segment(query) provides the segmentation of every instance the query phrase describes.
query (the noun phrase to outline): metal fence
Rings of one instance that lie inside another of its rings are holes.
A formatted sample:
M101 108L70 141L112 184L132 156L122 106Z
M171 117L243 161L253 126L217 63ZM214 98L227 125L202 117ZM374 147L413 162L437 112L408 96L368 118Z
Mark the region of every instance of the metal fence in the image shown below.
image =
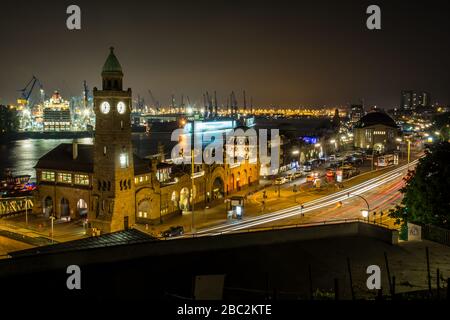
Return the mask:
M428 240L440 243L445 245L450 246L450 230L449 230L443 228L431 225L424 225L422 228L422 238Z

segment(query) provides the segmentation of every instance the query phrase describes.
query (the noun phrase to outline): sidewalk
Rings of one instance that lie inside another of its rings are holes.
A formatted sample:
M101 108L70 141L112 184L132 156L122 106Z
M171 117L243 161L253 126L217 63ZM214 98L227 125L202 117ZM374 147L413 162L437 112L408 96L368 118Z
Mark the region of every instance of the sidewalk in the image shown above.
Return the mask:
M34 245L43 245L52 243L51 228L51 223L50 219L40 216L35 216L29 213L28 218L28 224L26 224L25 217L23 215L0 220L0 234L21 241ZM64 222L55 220L53 231L53 243L62 242L79 239L85 236L85 230L79 221Z

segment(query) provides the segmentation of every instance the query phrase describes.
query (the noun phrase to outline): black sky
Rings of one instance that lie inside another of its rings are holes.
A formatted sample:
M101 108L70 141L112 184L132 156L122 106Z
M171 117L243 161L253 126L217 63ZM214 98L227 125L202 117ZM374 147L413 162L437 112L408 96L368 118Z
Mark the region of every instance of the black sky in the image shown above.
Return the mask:
M199 102L204 91L217 91L221 103L225 103L225 96L234 89L240 97L244 88L257 105L340 105L356 102L363 97L367 103L387 108L398 105L402 88L430 91L435 101L450 105L450 64L449 59L450 37L450 13L445 1L334 1L215 1L139 1L135 0L119 1L1 1L0 22L1 55L0 60L0 103L12 103L18 96L18 89L23 88L33 74L41 80L47 93L58 88L65 96L81 94L82 80L86 80L90 88L100 85L100 72L110 46L114 46L125 73L124 84L149 102L148 89L163 103L167 103L172 92L179 97L182 93ZM371 4L379 4L382 11L382 31L370 31L366 29L366 7ZM69 31L66 27L66 7L71 4L80 5L82 12L82 31Z

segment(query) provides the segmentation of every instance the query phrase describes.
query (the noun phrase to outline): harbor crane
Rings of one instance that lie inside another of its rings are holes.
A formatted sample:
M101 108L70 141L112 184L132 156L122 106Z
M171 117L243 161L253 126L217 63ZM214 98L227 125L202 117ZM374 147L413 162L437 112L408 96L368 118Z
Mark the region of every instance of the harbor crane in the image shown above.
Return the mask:
M29 106L30 104L30 98L34 88L36 87L36 83L39 87L41 96L41 100L44 93L43 88L43 87L40 81L33 75L31 79L23 89L17 90L21 93L21 97L17 101L25 106Z
M153 92L149 89L148 91L151 99L152 101L153 106L156 108L157 113L159 113L160 109L160 104L158 100L156 100L152 93Z

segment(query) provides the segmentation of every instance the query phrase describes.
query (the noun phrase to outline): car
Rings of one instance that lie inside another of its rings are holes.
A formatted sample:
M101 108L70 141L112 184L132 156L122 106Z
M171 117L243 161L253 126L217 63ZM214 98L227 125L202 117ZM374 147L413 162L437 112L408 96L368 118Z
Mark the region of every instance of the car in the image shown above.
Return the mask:
M284 177L279 177L275 179L275 185L280 185L285 183L286 182L286 178Z
M173 226L168 229L162 232L161 235L163 237L170 237L179 236L184 234L184 227L182 226Z
M310 173L306 178L306 181L309 182L314 182L318 177L318 173L316 172L312 172L314 173Z
M300 176L296 175L298 173L293 173L289 174L287 178L290 180L288 181L292 181L299 177Z
M302 172L298 171L293 174L295 180L296 179L302 177Z

